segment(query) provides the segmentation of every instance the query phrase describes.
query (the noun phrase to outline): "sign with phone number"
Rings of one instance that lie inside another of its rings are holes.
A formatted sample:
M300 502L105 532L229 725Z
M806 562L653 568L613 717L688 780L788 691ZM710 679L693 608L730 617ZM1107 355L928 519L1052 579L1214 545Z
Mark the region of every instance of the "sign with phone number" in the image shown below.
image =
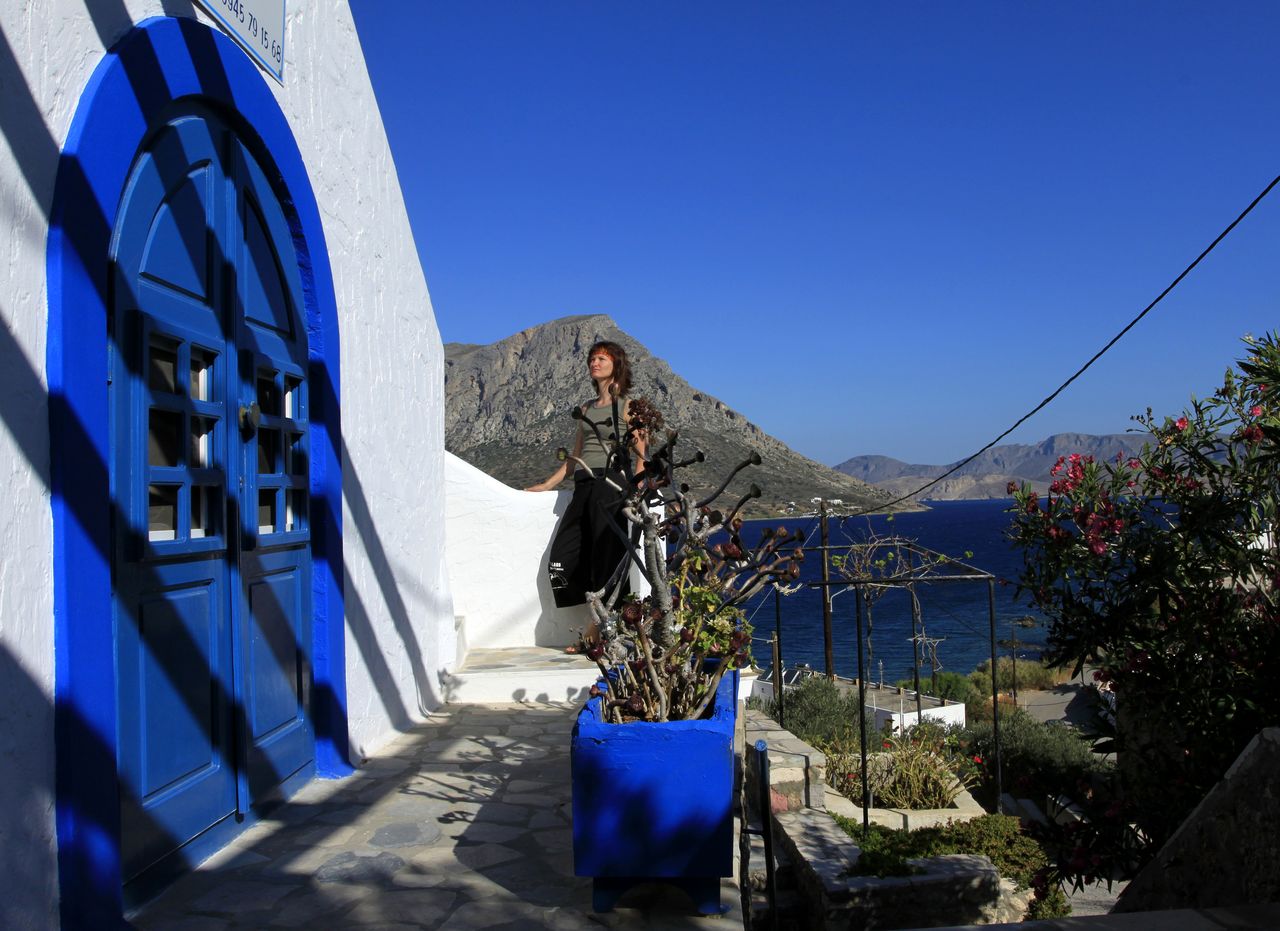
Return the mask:
M243 48L269 73L279 82L283 82L285 15L285 0L195 0L206 9Z

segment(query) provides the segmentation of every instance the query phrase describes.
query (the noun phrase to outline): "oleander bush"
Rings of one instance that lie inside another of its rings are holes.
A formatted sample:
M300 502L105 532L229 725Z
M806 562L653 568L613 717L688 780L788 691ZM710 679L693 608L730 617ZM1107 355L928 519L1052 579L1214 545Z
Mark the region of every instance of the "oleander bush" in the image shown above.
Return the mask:
M1280 552L1274 534L1280 523L1280 338L1273 332L1260 339L1245 337L1246 350L1210 397L1194 397L1180 415L1159 417L1148 411L1132 419L1151 439L1136 456L1101 462L1078 454L1062 458L1051 471L1049 493L1042 497L1031 486L1013 487L1011 539L1024 555L1018 586L1049 621L1048 659L1074 668L1096 667L1095 677L1111 686L1117 698L1116 735L1106 748L1118 750L1123 791L1079 801L1086 809L1085 826L1064 844L1060 867L1066 877L1121 876L1138 868L1167 840L1258 732L1280 720Z

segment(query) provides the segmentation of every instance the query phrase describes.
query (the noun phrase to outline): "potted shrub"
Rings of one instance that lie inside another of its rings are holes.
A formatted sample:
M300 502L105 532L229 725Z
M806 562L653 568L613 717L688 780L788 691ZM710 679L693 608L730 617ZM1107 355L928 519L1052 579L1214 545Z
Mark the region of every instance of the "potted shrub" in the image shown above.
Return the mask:
M603 475L627 499L623 511L628 526L614 528L627 541L626 558L605 588L588 594L587 603L599 627L599 640L579 645L598 665L602 675L575 724L571 750L575 873L594 878L593 906L607 912L623 892L635 882L659 879L684 887L701 913L719 912L719 880L732 872L733 747L738 669L750 663L750 629L739 606L771 581L796 579L802 552L789 547L797 538L781 528L766 532L757 547L745 547L740 535L742 507L761 492L754 486L725 513L714 507L733 476L761 459L754 453L731 471L714 493L699 501L679 479L680 471L705 460L701 451L684 460L676 459L677 434L669 432L658 449L650 442L643 472L617 483ZM662 416L643 398L632 402L623 442L630 446L642 430L652 438L662 427ZM632 563L639 564L650 586L647 595L619 597L619 582Z

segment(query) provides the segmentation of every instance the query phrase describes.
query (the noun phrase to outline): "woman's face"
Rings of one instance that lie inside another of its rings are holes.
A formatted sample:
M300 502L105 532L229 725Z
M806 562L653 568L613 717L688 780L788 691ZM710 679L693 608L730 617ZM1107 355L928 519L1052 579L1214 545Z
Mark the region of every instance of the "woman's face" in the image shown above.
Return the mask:
M614 362L611 356L603 350L596 350L588 359L590 377L598 383L612 379L614 372Z

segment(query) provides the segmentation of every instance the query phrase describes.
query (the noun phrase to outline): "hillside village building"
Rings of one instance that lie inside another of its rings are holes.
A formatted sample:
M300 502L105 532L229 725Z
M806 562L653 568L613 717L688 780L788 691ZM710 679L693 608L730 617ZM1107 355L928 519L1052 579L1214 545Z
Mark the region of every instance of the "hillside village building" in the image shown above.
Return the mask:
M0 457L5 489L0 509L0 823L0 927L111 927L130 901L228 841L262 806L314 778L340 776L444 699L442 676L459 659L453 604L445 566L441 342L350 10L344 0L288 3L284 45L265 45L260 57L284 73L278 81L192 0L2 0L0 189L6 233L0 297Z

